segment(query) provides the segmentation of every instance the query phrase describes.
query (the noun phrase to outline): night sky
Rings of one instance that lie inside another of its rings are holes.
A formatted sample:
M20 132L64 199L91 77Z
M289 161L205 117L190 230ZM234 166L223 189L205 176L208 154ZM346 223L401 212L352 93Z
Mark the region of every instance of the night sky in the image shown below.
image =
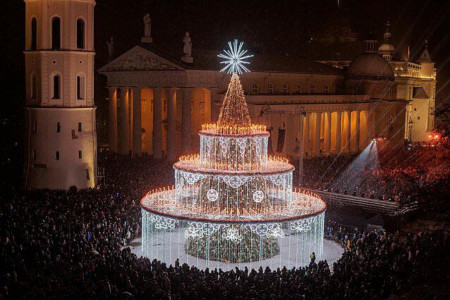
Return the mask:
M164 0L160 1L140 0L98 0L95 10L96 70L104 65L107 58L106 40L114 35L116 54L120 54L137 44L143 33L143 25L142 18L145 12L149 12L152 19L152 33L155 43L160 42L180 49L180 57L182 53L182 37L187 30L191 33L194 53L196 48L221 49L226 41L237 38L251 45L258 45L267 53L286 53L293 55L300 53L311 37L315 38L328 28L333 28L339 21L342 16L348 16L353 31L357 33L360 41L371 34L381 40L385 29L384 22L391 21L392 42L400 53L406 53L409 44L412 59L420 55L427 38L431 57L435 61L438 72L437 109L449 102L450 88L449 80L450 76L450 1L424 0L341 0L339 9L336 0L279 0L275 1L255 0L235 0L231 1L207 0ZM9 157L12 149L19 148L22 142L24 93L24 16L25 3L21 0L2 0L0 5L1 39L3 43L0 49L0 61L2 68L0 75L0 85L2 92L2 109L0 110L2 143L2 163ZM106 80L96 73L95 101L99 108L100 121L105 113ZM98 139L102 139L100 131Z

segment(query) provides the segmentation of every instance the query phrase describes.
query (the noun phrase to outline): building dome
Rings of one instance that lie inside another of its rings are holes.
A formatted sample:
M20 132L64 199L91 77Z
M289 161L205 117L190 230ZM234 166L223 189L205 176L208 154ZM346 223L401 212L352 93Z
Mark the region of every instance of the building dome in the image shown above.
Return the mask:
M375 53L364 53L354 59L350 65L347 71L347 77L350 79L357 79L380 80L394 80L394 73L392 68L389 62L384 58L380 55Z
M395 51L395 47L391 44L385 44L387 43L383 44L378 48L378 52L393 52Z

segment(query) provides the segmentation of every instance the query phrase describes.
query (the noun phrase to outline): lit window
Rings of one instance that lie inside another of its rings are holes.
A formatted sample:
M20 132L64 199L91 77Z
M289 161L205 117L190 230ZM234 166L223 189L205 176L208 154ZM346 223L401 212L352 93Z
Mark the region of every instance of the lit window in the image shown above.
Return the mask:
M273 94L274 90L273 84L271 83L269 83L268 86L268 92L269 94Z
M258 87L257 83L253 83L252 86L252 93L254 94L258 94Z

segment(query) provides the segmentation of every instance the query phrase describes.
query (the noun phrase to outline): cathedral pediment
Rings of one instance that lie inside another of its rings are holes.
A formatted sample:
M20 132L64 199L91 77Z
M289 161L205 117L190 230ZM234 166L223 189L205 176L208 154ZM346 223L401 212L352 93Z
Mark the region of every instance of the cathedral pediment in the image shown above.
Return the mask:
M150 51L139 46L135 46L135 47L126 52L109 63L101 68L100 68L99 72L118 71L156 71L179 70L184 70L181 67L155 54Z

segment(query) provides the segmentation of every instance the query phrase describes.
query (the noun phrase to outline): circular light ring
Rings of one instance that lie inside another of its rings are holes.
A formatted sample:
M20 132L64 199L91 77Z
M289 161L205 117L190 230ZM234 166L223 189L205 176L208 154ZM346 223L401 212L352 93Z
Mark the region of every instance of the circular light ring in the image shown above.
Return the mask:
M148 202L148 197L151 196L159 197L155 194L167 193L167 191L145 196L147 197L142 198L140 204L142 209L153 214L176 220L181 220L190 221L211 223L220 224L247 224L270 223L276 223L304 219L321 214L323 212L326 210L326 205L324 201L318 197L317 197L296 192L293 192L293 196L301 198L299 197L309 196L309 201L313 201L318 206L312 213L298 214L293 216L278 218L270 218L254 220L255 219L226 219L222 218L220 219L204 218L194 217L164 212L152 207Z
M218 200L219 196L218 191L214 189L210 189L209 191L208 189L207 195L207 199L212 202L214 202Z
M260 190L258 190L253 193L253 197L252 197L254 202L259 203L263 201L264 197L264 192Z
M208 136L220 138L227 138L246 137L267 137L267 139L270 135L269 131L250 133L252 134L231 134L215 133L203 131L200 131L198 134L201 136Z
M218 170L209 168L205 168L189 162L185 161L179 161L173 165L173 169L191 173L199 173L203 175L216 175L239 176L267 176L280 174L281 175L285 173L292 172L295 170L295 167L289 163L277 162L276 166L271 167L269 163L265 169L255 170L245 170L241 171L231 170Z

